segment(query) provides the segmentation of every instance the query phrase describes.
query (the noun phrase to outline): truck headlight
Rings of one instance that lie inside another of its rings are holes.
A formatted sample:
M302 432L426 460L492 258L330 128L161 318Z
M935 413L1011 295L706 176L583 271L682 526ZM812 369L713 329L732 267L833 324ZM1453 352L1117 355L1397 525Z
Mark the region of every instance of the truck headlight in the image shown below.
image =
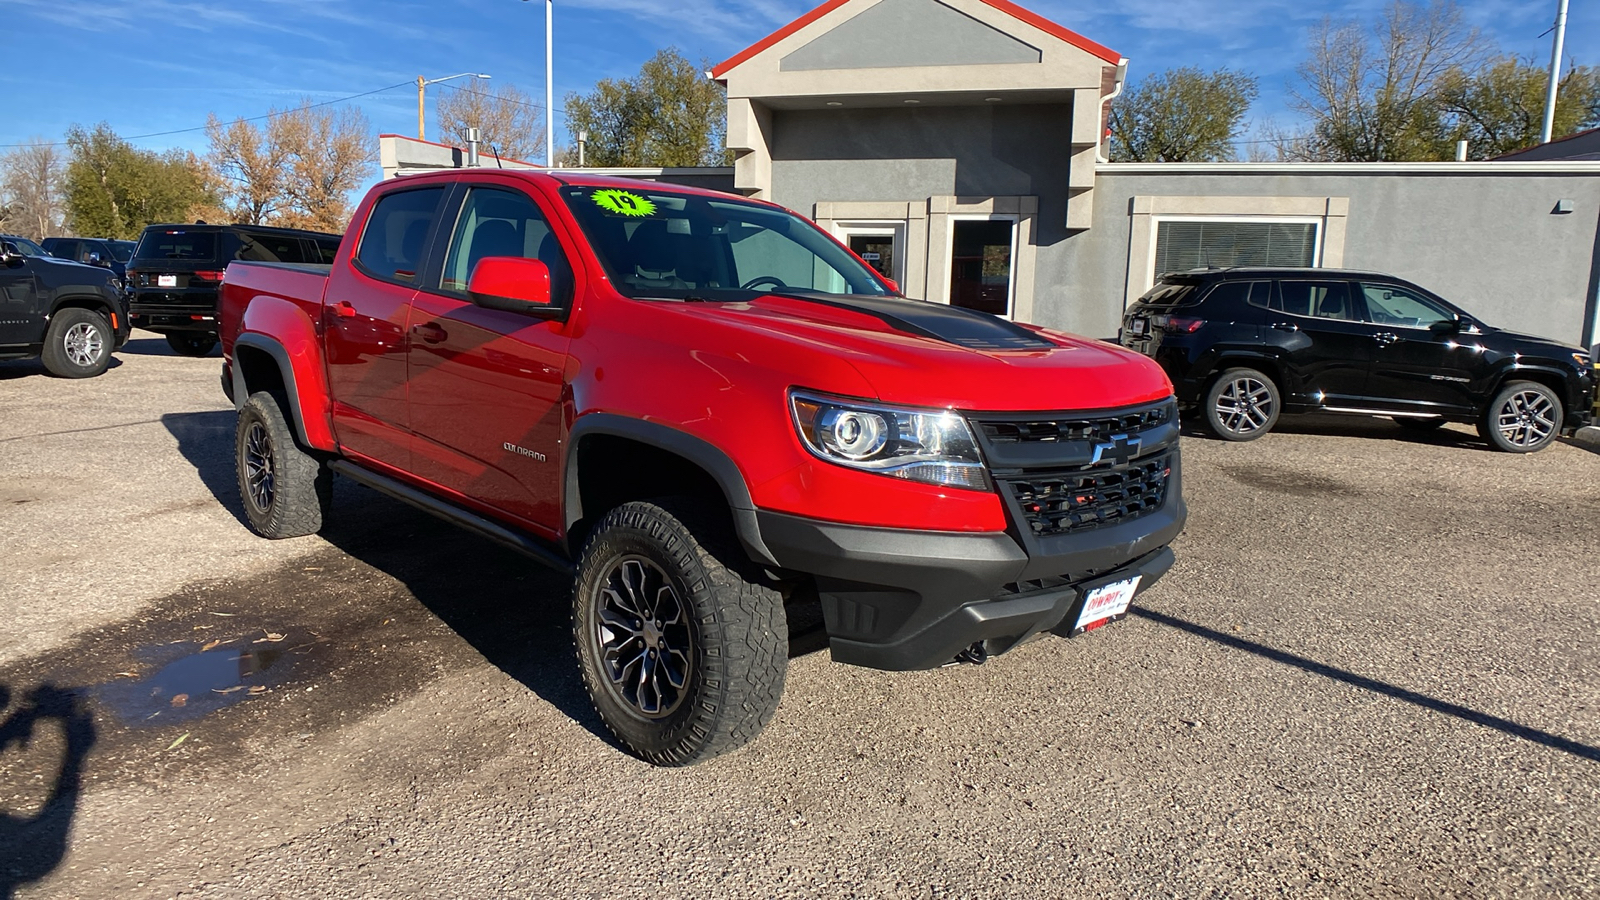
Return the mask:
M904 409L795 391L789 395L795 424L803 443L812 454L832 463L911 481L981 491L993 489L969 427L963 418L950 410Z

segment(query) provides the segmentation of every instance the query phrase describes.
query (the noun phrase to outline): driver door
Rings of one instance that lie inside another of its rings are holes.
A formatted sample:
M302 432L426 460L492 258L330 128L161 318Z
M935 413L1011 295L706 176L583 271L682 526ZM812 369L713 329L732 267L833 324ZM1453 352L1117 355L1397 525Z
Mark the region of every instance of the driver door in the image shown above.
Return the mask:
M1376 327L1374 359L1368 391L1383 407L1401 412L1444 414L1471 414L1473 410L1473 383L1488 372L1485 354L1472 335L1457 332L1437 333L1430 329L1435 323L1453 321L1457 313L1413 289L1390 283L1362 282L1359 287L1365 301L1367 318Z
M0 347L38 343L42 338L44 323L37 301L35 281L28 261L24 257L18 266L0 265Z

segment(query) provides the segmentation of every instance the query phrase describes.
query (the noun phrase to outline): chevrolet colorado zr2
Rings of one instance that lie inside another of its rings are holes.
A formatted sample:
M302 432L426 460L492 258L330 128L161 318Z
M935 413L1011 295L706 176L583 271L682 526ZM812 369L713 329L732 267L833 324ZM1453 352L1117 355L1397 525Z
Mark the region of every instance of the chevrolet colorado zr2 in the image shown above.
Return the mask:
M316 533L328 512L332 476L345 476L516 548L573 577L572 622L582 680L604 722L630 750L659 765L688 764L748 743L773 716L788 665L785 603L818 602L835 661L896 671L979 661L1047 632L1071 637L1114 620L1174 563L1170 543L1183 528L1177 410L1170 383L1157 364L1129 350L935 303L910 300L811 222L772 204L691 188L572 174L467 169L381 182L364 199L331 266L233 262L222 292L223 386L237 406L237 476L251 527L270 539Z

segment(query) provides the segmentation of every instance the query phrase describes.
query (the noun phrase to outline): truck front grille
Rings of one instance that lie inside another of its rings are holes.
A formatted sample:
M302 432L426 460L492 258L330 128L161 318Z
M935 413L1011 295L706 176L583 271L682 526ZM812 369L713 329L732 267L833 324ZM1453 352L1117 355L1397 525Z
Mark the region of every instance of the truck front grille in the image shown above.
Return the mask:
M1008 444L1077 441L1105 441L1118 434L1137 434L1167 422L1174 411L1171 405L1164 403L1155 406L1118 415L1072 416L1033 419L1013 418L1003 420L995 419L979 422L982 433L990 444Z
M1171 472L1172 454L1165 452L1118 468L1095 466L1047 474L1031 474L1001 479L1002 487L1011 494L1033 534L1042 537L1084 532L1133 520L1160 509L1164 504Z

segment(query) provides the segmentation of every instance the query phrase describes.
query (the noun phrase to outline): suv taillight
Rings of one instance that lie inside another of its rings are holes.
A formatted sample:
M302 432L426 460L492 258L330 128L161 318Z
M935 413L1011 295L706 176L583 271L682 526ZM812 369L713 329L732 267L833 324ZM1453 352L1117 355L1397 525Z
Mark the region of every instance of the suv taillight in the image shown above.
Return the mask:
M197 271L191 276L192 280L202 282L214 282L221 283L224 279L225 271L213 270Z
M1198 331L1205 323L1204 319L1196 317L1169 315L1152 316L1152 324L1167 333L1178 334L1189 334Z

